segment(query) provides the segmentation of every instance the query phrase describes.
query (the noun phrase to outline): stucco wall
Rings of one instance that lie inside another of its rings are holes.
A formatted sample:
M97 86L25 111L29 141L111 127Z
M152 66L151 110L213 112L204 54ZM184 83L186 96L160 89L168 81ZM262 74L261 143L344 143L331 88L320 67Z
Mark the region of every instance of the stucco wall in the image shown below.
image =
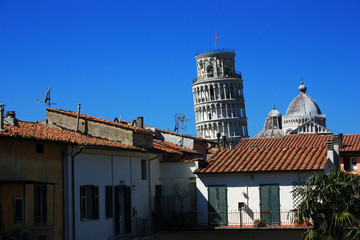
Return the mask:
M148 170L149 155L130 152L118 152L114 151L90 150L85 150L75 157L75 213L76 239L112 239L114 232L114 218L106 218L105 191L105 186L109 185L116 186L121 184L131 187L131 202L132 226L133 231L137 231L135 221L139 218L151 218L151 208L149 186L149 174L146 179L142 179L141 172L141 160L146 160ZM99 187L99 219L94 219L81 221L80 216L80 186L85 185L94 185ZM68 171L71 171L71 157L67 159ZM69 176L68 181L68 186L71 192L71 179ZM71 239L71 231L69 233L69 239ZM68 215L71 219L71 210ZM69 200L71 200L71 194L69 194ZM71 229L71 224L67 227Z
M120 141L122 143L129 145L133 145L133 133L131 130L123 129L118 127L107 125L102 123L94 122L82 119L79 119L79 128L80 132L94 136L116 141ZM76 130L77 121L76 117L68 116L66 115L47 111L47 117L48 125L51 126L58 127L60 126L66 129Z

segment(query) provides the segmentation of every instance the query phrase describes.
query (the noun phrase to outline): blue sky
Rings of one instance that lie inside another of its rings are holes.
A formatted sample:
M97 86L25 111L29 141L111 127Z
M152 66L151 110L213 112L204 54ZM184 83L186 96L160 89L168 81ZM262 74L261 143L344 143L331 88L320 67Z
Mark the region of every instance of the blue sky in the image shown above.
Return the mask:
M45 104L36 103L35 98L43 99L47 88L52 87L51 95L54 108L76 111L78 102L82 104L82 113L110 120L116 117L131 121L138 116L143 116L145 124L160 128L173 130L175 113L185 113L187 120L185 134L196 134L191 85L196 72L195 52L214 48L215 31L219 36L218 48L233 48L236 53L235 70L242 72L249 133L251 137L261 130L267 115L274 105L284 115L289 104L298 94L298 87L303 76L308 93L317 103L327 118L327 127L337 133L360 133L360 102L359 98L360 82L360 0L336 1L331 0L321 1L297 0L289 1L271 0L201 1L89 1L52 1L44 0L32 1L0 0L0 102L6 105L5 110L14 110L20 120L34 121L46 119Z

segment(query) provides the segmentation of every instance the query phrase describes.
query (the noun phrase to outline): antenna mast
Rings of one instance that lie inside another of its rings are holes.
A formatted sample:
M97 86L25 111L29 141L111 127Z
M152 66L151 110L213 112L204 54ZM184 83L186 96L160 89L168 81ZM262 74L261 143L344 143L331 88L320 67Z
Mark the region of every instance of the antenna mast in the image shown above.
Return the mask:
M51 103L51 98L50 94L51 88L49 87L46 91L46 92L45 96L44 101L41 101L37 99L34 101L39 102L46 104L48 104L49 109L50 108L52 104L53 105L56 103Z
M189 120L187 119L185 119L185 114L175 114L175 127L174 132L175 132L179 133L179 124L180 126L180 132L181 135L180 146L183 146L183 132L186 128L186 126L184 126L184 122Z

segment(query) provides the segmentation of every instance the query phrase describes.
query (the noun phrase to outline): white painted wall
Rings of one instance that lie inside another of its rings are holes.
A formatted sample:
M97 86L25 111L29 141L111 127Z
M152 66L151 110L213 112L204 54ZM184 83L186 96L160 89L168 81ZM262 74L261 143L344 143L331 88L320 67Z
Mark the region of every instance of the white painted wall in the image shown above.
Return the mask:
M192 172L198 167L198 163L196 161L192 162L161 162L161 172L160 177L162 185L162 191L163 196L176 196L176 186L182 185L181 187L187 186L191 183L196 183L195 176ZM191 201L191 189L188 189L190 195L183 200L183 211L187 212L195 209ZM177 209L175 210L179 211L181 204L178 198L176 204Z
M84 151L75 157L75 189L75 205L75 233L76 239L113 239L114 231L114 218L106 218L105 186L110 185L114 187L119 185L122 180L124 185L132 187L131 195L132 207L132 220L134 221L139 218L143 218L147 219L151 218L151 203L150 194L149 155L131 152L115 151L89 150L82 150ZM81 221L80 216L80 186L85 185L94 185L99 187L99 219ZM66 204L65 225L65 233L66 239L72 239L72 178L71 168L72 164L72 157L71 148L69 148L69 153L64 161L64 186L67 193L64 195ZM147 163L147 177L144 181L141 176L141 159L145 159ZM132 227L135 232L136 224L132 222ZM73 152L78 152L78 149Z
M199 174L196 182L198 190L197 199L197 205L199 214L198 217L198 223L201 225L208 225L208 219L207 213L208 209L208 185L223 185L227 186L228 212L238 212L238 202L245 202L247 207L244 217L251 218L257 217L250 212L260 212L260 203L259 184L279 184L280 211L293 209L293 200L291 191L293 190L293 182L305 182L312 173L304 172L278 173L256 173L250 174L246 173L240 174ZM228 214L229 223L235 215L237 217L240 215ZM286 222L286 216L281 215L281 220Z

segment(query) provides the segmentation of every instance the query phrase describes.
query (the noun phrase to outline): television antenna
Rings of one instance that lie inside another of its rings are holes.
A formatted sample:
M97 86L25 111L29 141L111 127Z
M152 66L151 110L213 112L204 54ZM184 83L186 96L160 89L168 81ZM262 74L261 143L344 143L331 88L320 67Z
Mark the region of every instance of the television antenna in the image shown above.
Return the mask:
M183 146L183 132L186 128L186 126L184 126L184 122L188 121L189 120L185 118L185 114L181 113L183 114L177 114L176 112L175 117L175 125L174 132L180 133L178 132L180 131L181 136L182 136L180 141L180 145Z
M51 103L51 99L50 94L51 88L49 87L46 91L44 101L40 101L39 99L34 100L38 103L40 102L41 103L48 104L49 109L50 108L52 104L53 105L56 103Z

